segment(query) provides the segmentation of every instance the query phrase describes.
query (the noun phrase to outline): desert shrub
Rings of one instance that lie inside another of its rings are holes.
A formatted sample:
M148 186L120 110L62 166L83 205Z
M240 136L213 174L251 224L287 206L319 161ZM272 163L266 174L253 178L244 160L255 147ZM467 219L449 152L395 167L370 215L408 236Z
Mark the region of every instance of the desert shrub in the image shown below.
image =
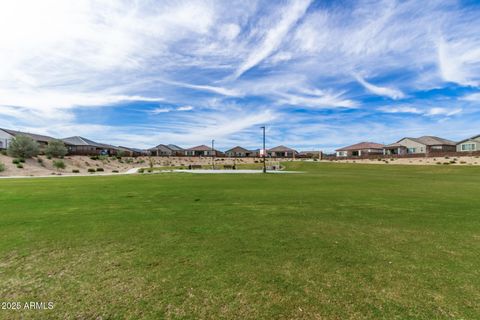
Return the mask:
M112 173L119 173L119 171L117 170L112 170Z
M0 172L6 171L5 170L5 165L2 163L0 163Z
M97 168L96 171L99 172L104 172L104 169L102 168Z
M19 135L14 138L10 143L7 151L9 156L20 158L31 158L37 156L39 153L39 148L38 143L29 137Z
M39 158L37 158L37 161L39 164L43 164L43 159Z
M93 160L97 160L100 158L97 156L91 156L90 159Z
M145 170L142 168L141 167L138 171L138 173L144 173Z
M19 165L18 163L16 167L20 169L21 169L25 168L23 166L23 164L19 163Z
M466 164L466 161L460 161L460 164Z
M24 158L20 158L19 161L21 163L25 163L25 159Z
M51 140L53 141L49 141L47 146L45 150L45 154L48 156L53 157L60 158L64 157L67 153L68 151L63 141L59 140Z
M7 151L5 150L0 150L0 154L5 155L7 155Z
M441 165L443 163L440 162L436 162L437 165Z
M20 159L13 159L12 162L14 164L20 164Z
M74 169L73 168L72 173L78 173L81 172L77 169Z
M455 164L457 162L453 160L449 162L452 164Z
M89 168L88 171L90 173L94 173L95 171L95 169L93 168Z
M57 169L65 169L66 165L65 164L62 160L57 160L59 161L53 161L53 166Z

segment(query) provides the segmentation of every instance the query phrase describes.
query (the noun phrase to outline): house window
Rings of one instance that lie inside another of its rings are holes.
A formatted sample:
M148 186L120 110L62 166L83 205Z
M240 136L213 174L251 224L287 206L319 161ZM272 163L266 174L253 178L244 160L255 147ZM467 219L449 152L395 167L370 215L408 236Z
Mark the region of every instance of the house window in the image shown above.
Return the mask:
M477 146L473 143L468 143L466 144L462 144L461 146L461 150L464 151L475 151L476 147Z
M416 148L408 148L407 151L407 153L416 153Z

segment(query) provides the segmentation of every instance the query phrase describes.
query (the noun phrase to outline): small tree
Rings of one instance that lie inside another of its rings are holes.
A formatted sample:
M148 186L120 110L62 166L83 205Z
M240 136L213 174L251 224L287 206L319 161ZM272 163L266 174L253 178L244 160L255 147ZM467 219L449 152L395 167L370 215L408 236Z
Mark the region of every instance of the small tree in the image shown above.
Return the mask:
M53 165L57 170L64 169L65 169L66 165L65 164L62 160L55 160L57 161L53 161Z
M14 138L10 143L8 149L8 154L13 157L22 158L27 159L25 158L30 158L38 155L39 149L38 143L31 138L26 136L19 135Z
M59 158L64 157L67 153L68 151L63 141L57 140L51 140L53 141L49 141L48 145L45 150L45 154L50 157L55 157Z

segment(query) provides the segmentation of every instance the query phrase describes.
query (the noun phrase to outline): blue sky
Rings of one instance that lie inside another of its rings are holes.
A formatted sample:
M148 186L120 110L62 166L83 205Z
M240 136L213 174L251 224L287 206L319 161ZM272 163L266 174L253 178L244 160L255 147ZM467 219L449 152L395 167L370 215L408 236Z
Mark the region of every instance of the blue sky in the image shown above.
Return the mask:
M213 138L221 149L239 145L253 148L261 145L261 125L267 125L268 146L283 144L302 150L332 150L337 147L364 141L391 143L405 136L436 135L456 141L480 133L480 3L475 1L229 1L181 1L5 0L0 5L0 126L63 137L77 135L119 145L149 147L162 143L175 143L185 147L209 143Z

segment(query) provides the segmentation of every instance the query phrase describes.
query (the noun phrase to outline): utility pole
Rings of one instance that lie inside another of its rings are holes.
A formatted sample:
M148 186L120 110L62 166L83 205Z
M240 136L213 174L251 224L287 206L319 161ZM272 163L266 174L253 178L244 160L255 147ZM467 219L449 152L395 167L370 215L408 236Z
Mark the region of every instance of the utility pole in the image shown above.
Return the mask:
M265 142L265 126L260 127L263 129L263 147L262 151L263 161L263 173L266 173L266 164L265 160L266 155Z
M212 152L211 150L212 154L212 169L215 170L215 153L214 144L215 140L212 139Z

